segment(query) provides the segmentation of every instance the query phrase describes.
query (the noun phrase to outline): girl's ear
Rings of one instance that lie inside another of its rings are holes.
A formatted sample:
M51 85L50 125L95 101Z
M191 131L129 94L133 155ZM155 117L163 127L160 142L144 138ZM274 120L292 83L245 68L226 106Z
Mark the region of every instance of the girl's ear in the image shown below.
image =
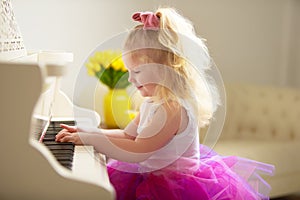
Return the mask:
M160 17L161 19L162 13L158 11L156 14L156 15L159 19Z

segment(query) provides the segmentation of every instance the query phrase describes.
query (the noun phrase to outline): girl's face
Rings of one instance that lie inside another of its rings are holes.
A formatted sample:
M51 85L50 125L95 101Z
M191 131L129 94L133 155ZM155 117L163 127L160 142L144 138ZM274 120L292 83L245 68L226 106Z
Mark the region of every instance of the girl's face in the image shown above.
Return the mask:
M126 56L126 54L123 58L125 64L127 69L128 69L129 76L128 81L130 82L138 89L142 96L147 97L153 96L155 94L155 90L159 82L159 78L157 74L159 74L156 70L154 64L146 64L143 60L142 58L132 59L131 56Z

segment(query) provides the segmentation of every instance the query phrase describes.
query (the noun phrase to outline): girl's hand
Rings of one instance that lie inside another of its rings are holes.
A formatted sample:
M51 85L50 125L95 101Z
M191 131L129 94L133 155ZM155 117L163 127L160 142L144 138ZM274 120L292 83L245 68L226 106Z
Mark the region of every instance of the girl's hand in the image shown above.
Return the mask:
M80 138L79 133L78 135L77 128L74 126L70 126L62 124L61 127L64 128L64 129L59 132L56 136L55 142L71 142L78 145L82 145L83 143Z
M100 131L101 133L101 130L95 127L87 126L83 126L81 125L80 127L76 126L72 126L64 124L60 124L61 127L71 133L78 132L94 133L96 133Z

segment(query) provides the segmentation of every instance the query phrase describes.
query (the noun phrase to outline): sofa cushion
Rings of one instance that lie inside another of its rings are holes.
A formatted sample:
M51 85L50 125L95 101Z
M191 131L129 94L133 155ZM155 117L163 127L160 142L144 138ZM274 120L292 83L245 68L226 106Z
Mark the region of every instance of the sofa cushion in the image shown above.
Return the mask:
M286 174L291 174L300 171L300 162L299 155L300 141L288 141L290 142L285 141L283 142L271 140L267 141L259 140L261 141L251 140L230 140L226 141L219 141L214 148L216 152L222 155L235 155L240 157L247 158L258 161L275 165L275 176L280 176Z
M283 141L300 140L300 90L296 89L279 87L264 86L241 84L226 84L227 104L227 108L225 125L221 137L223 139L230 139L234 138L247 139L258 139Z

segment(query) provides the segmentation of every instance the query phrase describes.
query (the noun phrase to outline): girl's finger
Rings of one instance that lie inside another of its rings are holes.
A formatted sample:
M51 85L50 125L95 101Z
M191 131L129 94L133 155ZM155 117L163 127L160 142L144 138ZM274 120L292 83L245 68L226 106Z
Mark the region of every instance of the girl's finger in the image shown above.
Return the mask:
M63 130L61 131L55 136L55 140L58 141L59 141L63 138L71 134L66 130Z
M61 128L68 130L70 132L76 132L77 131L77 127L73 126L71 126L64 124L60 124Z
M66 136L60 139L60 142L74 142L74 139L72 135L67 135L69 136Z

